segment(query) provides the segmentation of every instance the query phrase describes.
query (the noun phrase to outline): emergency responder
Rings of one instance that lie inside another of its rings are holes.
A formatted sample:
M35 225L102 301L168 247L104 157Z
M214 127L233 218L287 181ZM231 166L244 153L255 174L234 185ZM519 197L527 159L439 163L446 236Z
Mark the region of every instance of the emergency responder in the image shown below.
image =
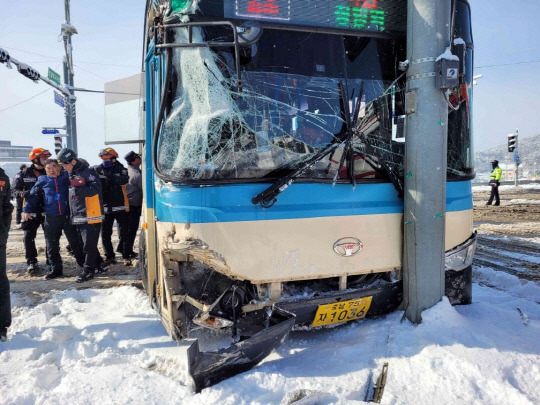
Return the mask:
M13 196L15 197L16 203L16 224L18 225L18 229L21 229L22 208L23 206L23 197L22 197L17 193L16 192ZM23 171L27 168L27 164L23 164L19 166L20 171L14 176L11 186L11 190L15 189L15 185L17 180L21 175Z
M0 341L7 341L7 330L11 324L11 307L9 281L6 272L6 248L9 229L10 230L13 207L10 202L11 197L9 177L5 174L4 170L0 167Z
M97 247L103 218L102 198L101 194L102 190L101 182L98 175L95 170L78 159L76 152L67 148L62 148L57 156L58 160L69 174L70 185L69 192L69 203L72 223L76 226L79 233L80 241L85 258L82 272L76 279L77 282L84 282L93 278L96 271L99 267L99 252Z
M79 245L78 235L75 226L71 224L70 218L69 201L69 175L67 171L63 170L57 160L49 159L45 163L46 176L40 176L30 192L23 210L23 216L28 216L35 212L39 204L38 197L43 194L43 203L45 212L44 229L45 238L47 242L47 250L50 262L50 270L45 278L51 279L63 276L63 264L60 252L60 238L63 231L73 251L78 265L84 267L84 255Z
M491 193L486 205L491 205L495 197L495 206L499 206L500 204L499 192L498 190L500 185L500 181L502 176L502 170L499 166L498 160L494 160L491 162L493 170L490 175L490 179L489 183L491 187Z
M119 237L119 242L116 251L122 254L124 260L124 264L131 265L131 261L126 243L128 231L128 223L129 219L127 215L129 208L129 202L127 197L126 188L129 179L127 170L121 163L117 161L118 153L112 148L108 147L99 151L99 156L103 162L94 168L98 174L102 184L103 196L103 206L105 218L103 222L101 234L103 248L105 252L105 265L116 263L115 252L111 239L115 219L118 223Z
M51 155L49 151L43 148L35 148L30 152L29 157L32 163L31 166L22 171L19 176L14 182L12 194L26 199L39 176L46 174L44 166L44 163ZM43 228L43 223L44 219L42 213L43 210L42 203L36 210L36 216L32 217L26 221L22 221L21 224L24 234L23 240L25 248L25 255L27 263L27 274L33 276L37 274L39 270L37 263L37 257L38 255L35 243L36 234L40 224ZM50 264L47 257L47 265Z
M129 165L127 167L129 180L126 189L129 202L128 223L128 232L125 249L128 253L130 258L137 258L138 256L136 252L134 252L133 247L139 225L142 208L143 191L142 188L142 179L140 167L141 163L141 156L133 151L131 151L123 157Z

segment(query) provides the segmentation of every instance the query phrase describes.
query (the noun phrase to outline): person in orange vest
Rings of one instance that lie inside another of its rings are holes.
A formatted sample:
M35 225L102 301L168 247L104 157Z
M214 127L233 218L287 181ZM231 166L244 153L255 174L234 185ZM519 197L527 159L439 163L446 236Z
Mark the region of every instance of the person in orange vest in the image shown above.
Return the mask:
M119 243L115 251L121 253L125 265L132 265L128 243L127 245L129 220L128 216L129 206L129 201L127 195L126 188L129 178L128 171L118 160L118 154L112 147L108 147L99 151L99 157L103 160L100 165L94 167L99 176L102 184L104 217L101 233L102 243L105 254L105 265L116 264L115 252L111 239L114 221L118 222L119 234Z
M85 256L82 271L75 281L79 283L85 282L93 278L96 272L100 273L106 270L100 266L100 255L97 247L103 219L102 185L98 175L94 169L89 167L83 160L79 158L76 152L67 148L63 148L58 152L57 159L69 174L69 202L71 221L77 228L79 240L79 245L82 249Z
M500 206L500 200L498 188L499 188L502 175L502 170L499 166L498 160L493 160L491 163L493 169L491 173L489 183L491 187L491 193L486 205L491 205L495 197L495 206Z

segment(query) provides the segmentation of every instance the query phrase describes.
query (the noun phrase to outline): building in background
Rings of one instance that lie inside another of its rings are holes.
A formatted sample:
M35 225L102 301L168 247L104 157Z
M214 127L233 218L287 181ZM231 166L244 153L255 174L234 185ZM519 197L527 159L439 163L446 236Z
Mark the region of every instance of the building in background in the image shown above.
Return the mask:
M19 170L20 165L24 163L29 164L29 154L32 150L32 146L22 146L12 145L10 141L0 140L0 165L11 179Z

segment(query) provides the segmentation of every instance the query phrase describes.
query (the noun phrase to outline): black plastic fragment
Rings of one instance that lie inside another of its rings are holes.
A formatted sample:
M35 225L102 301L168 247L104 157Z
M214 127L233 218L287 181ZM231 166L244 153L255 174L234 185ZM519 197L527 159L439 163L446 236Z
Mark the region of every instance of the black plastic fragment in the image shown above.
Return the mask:
M267 356L284 341L294 324L296 315L278 308L273 308L271 315L264 321L268 325L261 324L262 329L250 336L243 336L239 342L218 351L200 352L197 339L188 349L188 370L195 383L195 389L197 393L204 389L233 376L246 371L252 368Z

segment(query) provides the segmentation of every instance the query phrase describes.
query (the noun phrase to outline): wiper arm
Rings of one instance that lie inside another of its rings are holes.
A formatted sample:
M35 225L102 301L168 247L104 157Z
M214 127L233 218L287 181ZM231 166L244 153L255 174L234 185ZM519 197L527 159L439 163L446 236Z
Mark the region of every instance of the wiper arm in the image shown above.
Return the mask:
M301 166L279 179L269 187L262 192L253 197L252 202L253 205L261 204L262 207L269 208L277 201L276 197L293 183L295 179L299 177L306 170L339 147L343 142L352 143L352 130L350 120L350 116L348 113L348 100L346 100L342 83L338 83L340 98L341 115L344 121L340 132L334 135L334 139L325 147L310 158L303 162Z
M343 132L337 133L333 141L310 158L303 162L302 166L294 170L290 173L282 177L262 192L253 197L252 204L256 205L260 203L262 207L267 208L271 207L276 201L276 197L283 191L291 185L293 181L314 164L316 163L339 147L345 140L340 138L343 137Z

